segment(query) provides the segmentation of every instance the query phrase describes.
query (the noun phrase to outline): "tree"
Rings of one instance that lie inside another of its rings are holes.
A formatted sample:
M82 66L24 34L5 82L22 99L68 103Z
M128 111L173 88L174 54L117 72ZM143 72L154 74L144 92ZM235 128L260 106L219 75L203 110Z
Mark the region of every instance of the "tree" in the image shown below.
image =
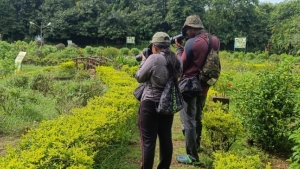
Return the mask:
M272 46L271 48L273 52L280 53L287 53L295 55L300 55L300 9L300 0L293 0L289 1L286 1L277 5L275 9L272 13L271 17L272 19L272 35L270 41L271 39Z

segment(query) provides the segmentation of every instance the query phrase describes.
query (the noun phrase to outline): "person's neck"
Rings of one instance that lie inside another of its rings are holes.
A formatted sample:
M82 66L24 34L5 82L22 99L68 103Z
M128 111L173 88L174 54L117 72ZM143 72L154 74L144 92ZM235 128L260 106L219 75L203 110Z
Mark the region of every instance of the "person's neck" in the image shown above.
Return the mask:
M204 29L199 29L201 30L197 30L195 33L196 35L194 36L197 36L201 34L206 33Z

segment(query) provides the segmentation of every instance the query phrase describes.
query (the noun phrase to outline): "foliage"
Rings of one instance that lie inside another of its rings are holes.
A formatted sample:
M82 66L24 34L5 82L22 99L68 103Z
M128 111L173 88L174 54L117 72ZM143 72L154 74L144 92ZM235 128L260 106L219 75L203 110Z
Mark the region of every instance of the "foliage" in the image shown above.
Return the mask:
M280 153L284 152L288 153L293 143L288 138L293 130L298 127L298 123L299 113L296 109L298 105L299 96L297 89L299 86L299 77L295 76L295 70L293 69L294 65L284 64L277 64L277 68L272 68L270 69L266 68L256 73L256 77L250 77L247 75L238 81L238 84L233 84L232 89L233 99L236 99L236 106L240 108L236 111L242 120L244 126L248 131L248 137L252 139L256 145L261 146L264 150L273 151Z
M137 102L131 94L136 84L125 72L120 72L107 67L99 67L97 70L99 78L109 86L109 91L101 97L97 97L90 101L86 107L79 109L74 109L72 115L64 116L55 120L47 121L42 122L37 129L30 130L27 134L23 136L19 149L10 148L6 156L0 159L0 168L7 168L94 168L99 168L104 160L111 157L102 155L111 152L111 146L117 146L123 143L127 143L131 135L131 131L136 122Z
M62 43L60 43L56 45L57 50L61 50L65 48L65 45Z
M227 152L238 138L242 136L243 131L243 127L240 120L236 117L234 117L232 112L230 112L226 113L226 108L222 108L222 107L221 103L215 103L211 101L207 103L207 110L205 111L205 115L202 121L203 125L205 129L205 147L207 147L212 151L216 151L220 150L224 152Z
M75 63L72 61L68 61L70 62L65 62L60 64L58 67L57 73L56 76L55 74L56 78L65 79L69 79L73 78L76 74L76 70Z
M300 143L300 130L298 129L292 133L289 138L290 139L295 143L292 149L293 153L291 157L290 157L288 161L291 162L290 167L289 165L289 169L300 169L300 145L299 147Z
M141 51L137 48L133 48L130 50L130 54L131 53L135 56L139 54L140 52Z
M130 49L125 47L124 47L120 49L120 53L123 55L128 55L130 51Z
M272 26L272 35L270 39L272 43L271 49L275 52L278 53L287 53L300 56L300 46L299 42L300 32L300 10L299 12L300 4L300 0L292 0L284 3L281 3L276 6L274 11L272 12L271 19L272 19L274 23Z
M231 153L214 153L214 157L215 159L213 163L214 168L217 169L223 169L227 168L234 169L262 169L265 167L262 167L262 163L258 155L253 156L249 156L241 157L235 155ZM270 164L267 164L266 169L271 169Z
M28 88L22 88L12 87L6 88L0 85L1 90L0 95L0 101L1 99L0 108L0 133L7 134L13 134L26 131L30 128L34 127L37 123L43 120L47 120L52 118L56 116L54 109L52 109L53 105L50 101L52 100L45 97L40 93L34 92L32 90L28 90Z
M113 59L115 59L119 54L119 50L117 48L113 47L106 47L102 52L102 54L106 57Z

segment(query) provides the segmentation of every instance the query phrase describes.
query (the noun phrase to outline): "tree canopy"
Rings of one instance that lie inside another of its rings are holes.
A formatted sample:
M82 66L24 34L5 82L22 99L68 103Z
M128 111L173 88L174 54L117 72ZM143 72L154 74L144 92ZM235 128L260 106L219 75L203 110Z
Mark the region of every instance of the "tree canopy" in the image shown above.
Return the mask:
M132 36L136 37L136 42L148 41L155 32L160 31L166 31L171 37L180 33L185 19L188 15L196 14L200 16L207 31L219 37L222 49L233 50L234 37L247 37L247 47L249 51L264 50L264 46L271 46L271 52L284 53L300 55L300 45L299 41L300 31L300 0L288 0L279 4L261 3L257 0L215 0L211 1L205 0L155 0L151 1L141 0L17 0L0 0L0 33L4 40L11 42L18 40L23 40L28 41L40 34L40 27L43 27L43 37L50 43L66 42L67 39L71 39L76 43L82 45L92 45L99 42L103 44L110 41L112 44L125 43L126 36ZM30 21L37 25L29 25ZM51 26L45 27L51 21Z

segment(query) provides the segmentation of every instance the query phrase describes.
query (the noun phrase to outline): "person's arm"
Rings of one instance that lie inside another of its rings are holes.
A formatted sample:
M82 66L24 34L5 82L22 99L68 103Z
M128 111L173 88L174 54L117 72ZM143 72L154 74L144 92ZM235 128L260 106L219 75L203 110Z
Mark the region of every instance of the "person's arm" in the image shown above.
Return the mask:
M148 59L142 61L137 72L135 77L138 82L141 83L146 82L150 77L151 76L153 67L156 60L156 57L151 57L151 54L148 58Z

